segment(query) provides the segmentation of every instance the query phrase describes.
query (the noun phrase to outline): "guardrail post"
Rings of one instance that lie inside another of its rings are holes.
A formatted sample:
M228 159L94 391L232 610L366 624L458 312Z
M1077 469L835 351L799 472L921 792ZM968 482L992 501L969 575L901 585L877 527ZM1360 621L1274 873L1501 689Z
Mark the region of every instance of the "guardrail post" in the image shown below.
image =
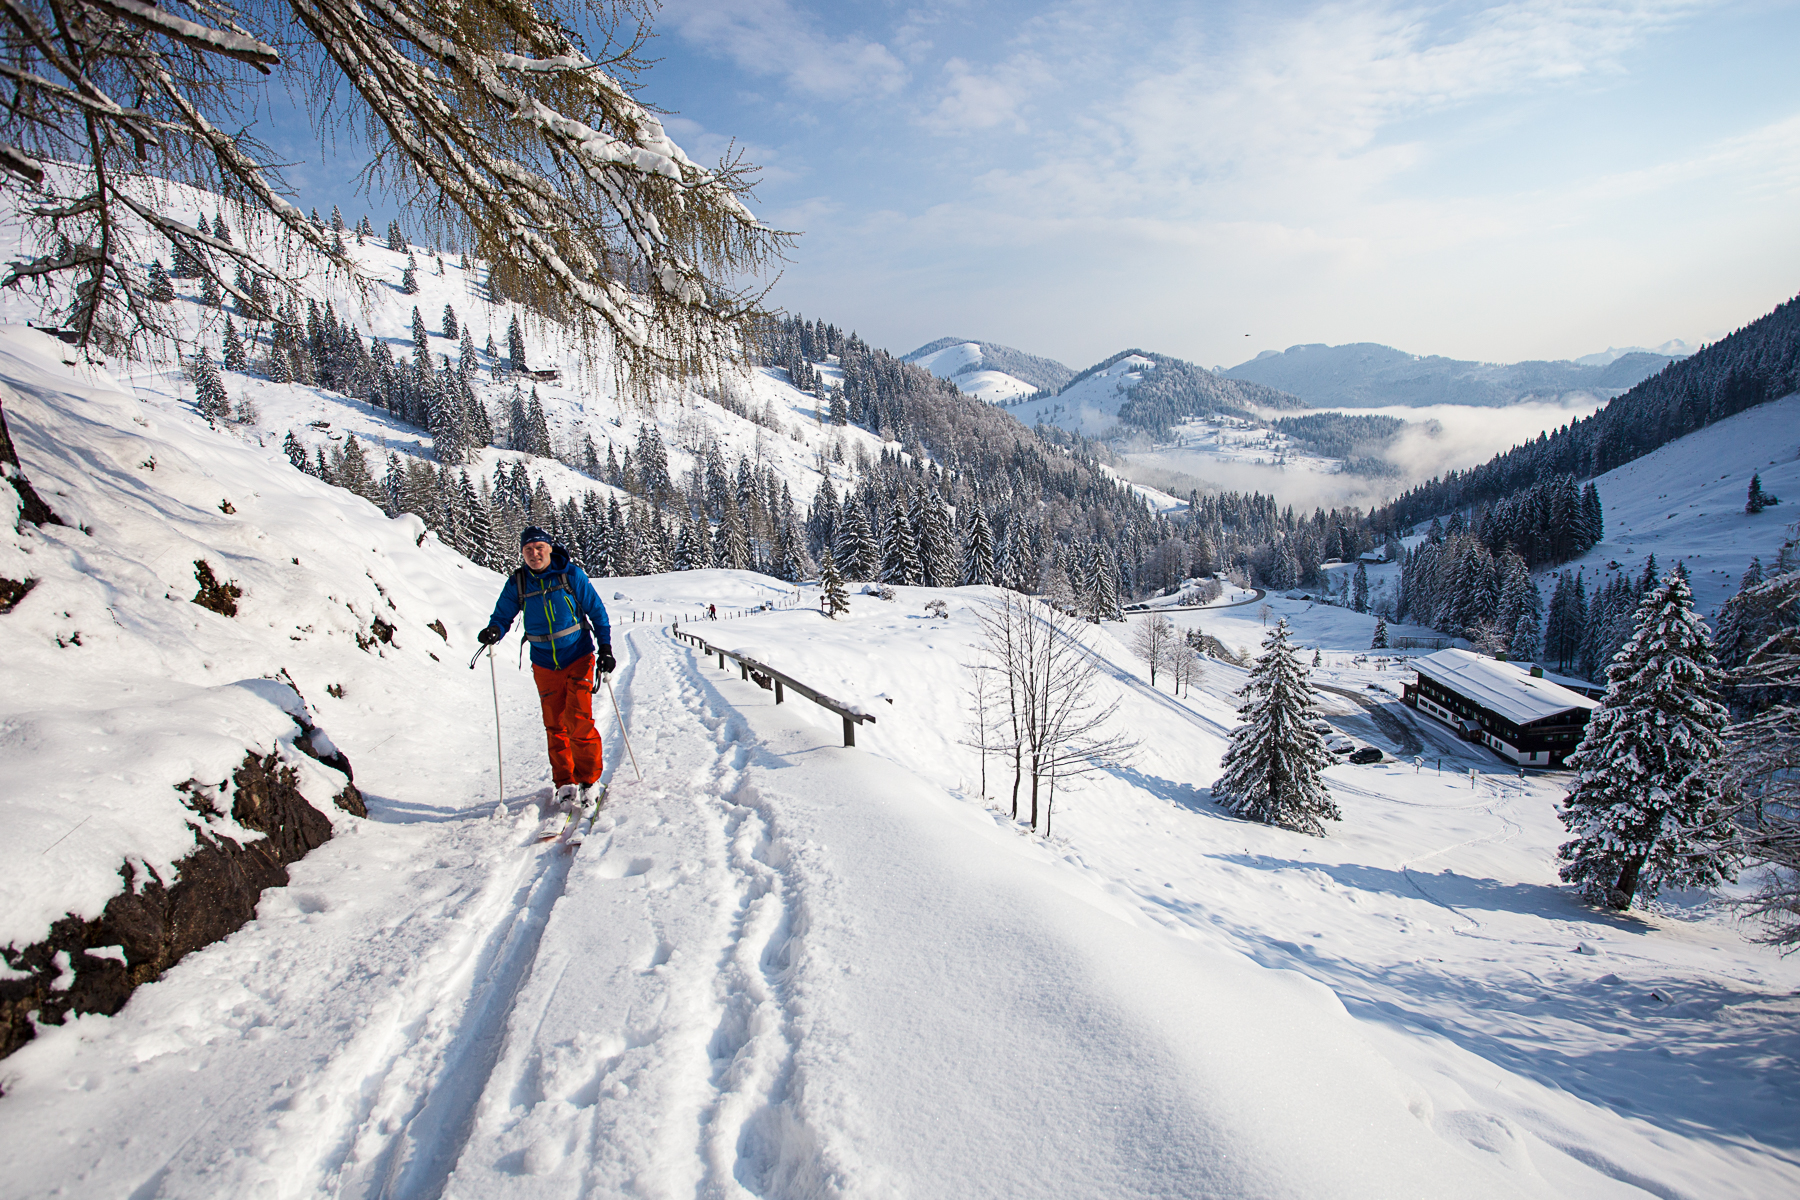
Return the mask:
M850 717L843 717L844 746L854 748L856 744L855 737L855 723Z
M784 689L782 681L777 678L774 682L775 699L778 705L784 702Z
M741 679L745 681L749 681L749 674L748 667L744 664L740 662L740 667Z

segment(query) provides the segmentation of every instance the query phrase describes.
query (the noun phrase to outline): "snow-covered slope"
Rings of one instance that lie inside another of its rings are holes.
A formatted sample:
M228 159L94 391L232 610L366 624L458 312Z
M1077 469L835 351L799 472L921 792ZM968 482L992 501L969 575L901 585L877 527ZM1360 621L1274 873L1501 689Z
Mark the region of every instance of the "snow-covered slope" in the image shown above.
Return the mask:
M444 309L452 307L478 350L472 390L496 420L504 420L515 388L540 397L554 448L563 461L580 462L583 438L592 438L600 462L637 447L640 425L654 425L666 449L671 478L685 477L708 444L717 448L729 471L741 457L774 470L803 508L829 471L842 487L858 454L877 455L881 439L855 426L831 426L823 418L817 399L791 387L779 371L756 369L732 374L718 394L690 387L670 388L653 413L616 394L610 364L555 325L523 320L527 365L560 373L557 380L536 381L504 372L509 326L518 310L490 302L483 267L417 244L398 252L371 238L346 250L369 282L364 288L317 271L304 292L354 326L365 342L377 338L402 359L413 355L413 312L419 311L436 365L459 363L459 340L444 337ZM221 371L231 402L249 398L259 412L249 429L275 445L291 430L310 453L339 447L353 433L364 446L378 477L387 451L430 459L434 450L429 434L386 411L325 388L271 382L253 360L267 348L268 325L261 324L250 372ZM216 365L228 316L247 336L251 327L241 314L201 304L198 280L175 279L176 299L164 312L182 339L184 354L204 345ZM558 502L593 490L609 497L613 489L552 459L487 447L466 464L472 479L492 478L496 465L522 461ZM182 364L150 363L131 368L133 385L192 399L193 387ZM42 322L40 298L11 288L0 295L0 319L18 324ZM174 215L189 221L218 214L217 197L173 187L172 194L193 207ZM252 225L233 230L240 244L256 246L272 262L282 255L272 231ZM0 216L0 249L13 254L28 237L17 217ZM417 261L416 294L405 293L402 282L409 255ZM158 240L145 246L166 256L167 245ZM499 352L492 358L483 350L491 341ZM833 379L835 368L820 366L821 374Z
M16 1195L1630 1196L1784 1195L1800 1184L1787 1079L1800 968L1748 945L1698 897L1615 919L1576 906L1554 882L1556 778L1519 778L1391 703L1381 706L1427 760L1328 772L1347 818L1325 841L1225 819L1207 788L1242 677L1215 663L1203 692L1178 700L1152 687L1109 630L1085 638L1124 726L1143 741L1133 760L1057 795L1053 839L1011 821L1004 799L983 799L975 752L962 745L964 664L991 592L901 589L894 602L859 595L845 621L816 612L816 600L688 627L877 714L847 750L837 717L724 672L666 628L669 616L792 602L790 589L755 575L720 570L603 583L622 653L616 692L644 778L639 782L602 698L613 799L573 857L533 840L547 788L530 678L505 665L496 678L508 784L498 812L487 669L465 669L498 579L289 466L251 433L209 429L182 400L69 375L53 342L12 334L2 367L27 469L69 518L89 525L25 535L43 581L5 621L29 644L4 660L8 770L34 794L58 788L62 764L33 729L39 696L93 727L123 687L150 700L287 667L356 767L372 816L295 866L292 885L265 894L256 921L191 956L114 1016L53 1027L0 1066L0 1177ZM237 618L216 618L164 593L194 556L226 562L245 595ZM1396 681L1327 642L1324 683L1376 697ZM97 773L131 764L137 742L84 741ZM1334 719L1368 741L1384 728L1336 692ZM392 643L359 649L353 634L382 612L397 627ZM1182 621L1260 623L1255 608L1178 615ZM51 634L78 625L102 634L58 649ZM988 762L990 797L1004 797L1001 770ZM43 849L25 837L6 867Z
M966 339L940 338L902 357L902 361L919 365L941 378L950 379L964 393L992 403L1010 404L1025 396L1059 387L1075 374L1072 370L1053 360L1032 355L1006 346Z
M1753 556L1760 556L1767 567L1800 515L1800 395L1792 395L1731 416L1596 478L1605 516L1605 537L1573 567L1603 577L1614 568L1638 575L1652 553L1663 571L1686 562L1700 611L1715 611L1736 589ZM1753 473L1760 473L1764 489L1785 501L1754 516L1744 512L1748 484Z
M1117 426L1119 411L1131 392L1148 373L1157 369L1155 361L1141 355L1128 354L1108 365L1091 371L1058 394L1017 406L1014 411L1022 422L1052 424L1089 436L1097 436Z

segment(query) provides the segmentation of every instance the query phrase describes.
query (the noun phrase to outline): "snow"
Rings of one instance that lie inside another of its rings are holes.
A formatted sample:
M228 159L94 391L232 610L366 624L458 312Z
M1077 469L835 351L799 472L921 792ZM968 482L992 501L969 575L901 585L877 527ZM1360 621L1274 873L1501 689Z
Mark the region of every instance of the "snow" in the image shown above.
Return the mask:
M1466 650L1450 648L1414 660L1409 664L1422 675L1427 675L1521 726L1576 708L1591 710L1599 703L1543 677L1534 677L1518 665L1499 661Z
M1040 422L1055 425L1088 436L1099 436L1113 429L1121 406L1146 372L1155 369L1155 362L1140 355L1127 355L1107 367L1093 372L1053 396L1016 406L1012 410L1021 422L1029 426Z
M38 334L8 333L11 418L29 471L74 527L22 536L45 581L10 617L29 657L8 656L5 694L108 698L108 675L171 695L286 668L355 765L372 813L299 863L244 929L141 988L119 1015L75 1017L0 1063L0 1169L12 1193L337 1196L787 1195L1771 1195L1800 1184L1791 1144L1796 965L1777 959L1697 897L1619 919L1578 907L1554 881L1556 775L1519 779L1494 758L1386 704L1446 771L1399 762L1325 772L1346 819L1322 841L1226 819L1208 797L1243 672L1216 662L1191 698L1151 689L1114 625L1084 635L1144 754L1057 798L1048 841L1010 819L996 763L983 799L975 754L959 744L984 588L856 596L840 622L818 615L816 590L724 570L607 581L622 666L614 687L645 778L634 778L602 701L612 799L576 855L534 840L548 786L532 685L514 669L496 674L509 788L495 814L490 687L460 662L500 583L397 522L300 474L242 430L209 430L184 401L63 373ZM713 603L744 615L702 625L705 635L879 715L846 750L837 716L790 693L785 704L673 638L662 620ZM1352 659L1373 618L1270 596L1305 641L1331 633L1317 684L1353 690L1394 677ZM246 590L231 621L161 597L197 552L219 555ZM171 615L97 654L41 644L65 624L108 629L105 613L68 593L78 576L106 592L124 627ZM346 634L382 598L393 598L398 647L358 651ZM1261 627L1253 606L1175 615L1224 630ZM1333 722L1374 741L1364 710L1327 690ZM243 711L280 713L263 692L237 688ZM27 799L59 768L32 756ZM422 626L441 615L450 646Z
M261 899L254 922L139 989L119 1015L73 1017L0 1062L0 1172L10 1196L508 1196L1772 1196L1799 1190L1800 965L1753 943L1709 893L1677 893L1650 910L1612 916L1579 906L1554 877L1564 773L1517 771L1395 701L1404 654L1367 655L1374 617L1304 600L1236 594L1171 619L1254 649L1265 604L1324 660L1311 679L1333 725L1400 758L1324 772L1345 819L1319 840L1228 819L1209 797L1245 673L1216 661L1190 697L1151 687L1117 623L1083 633L1141 753L1056 796L1048 839L1012 819L1002 768L961 744L985 589L896 589L894 601L859 594L839 622L819 615L817 590L730 570L599 581L614 616L619 714L597 696L612 798L576 854L536 841L550 787L533 684L506 656L465 669L500 582L420 529L291 469L277 447L281 431L416 439L380 414L320 391L226 375L265 409L261 426L209 429L170 372L64 369L60 342L13 327L0 331L6 413L28 474L68 524L0 536L0 575L41 580L11 614L0 669L0 915L15 946L117 891L123 857L155 865L192 843L175 783L220 781L249 747L282 755L338 832ZM831 438L802 396L761 372L740 386L788 429L773 433L690 394L664 407L673 470L701 434L775 462L804 504ZM877 716L845 750L838 716L790 693L785 704L671 635L711 602L721 613L699 631ZM635 420L550 340L532 342L570 381L544 393L558 430L633 440ZM484 336L507 317L471 303L455 266L440 280L422 258L421 297L375 296L379 335L403 340L415 301L434 327L446 298ZM291 751L298 698L354 764L371 818L346 817L329 804L343 777ZM235 619L188 604L198 557L245 589ZM1768 407L1734 464L1795 426L1792 408ZM360 650L352 639L378 614L398 628L393 643ZM564 468L534 461L556 491L600 486ZM1780 508L1743 527L1739 553L1780 527ZM1776 494L1800 495L1780 464L1763 474ZM616 737L623 723L645 776L638 781ZM496 795L496 706L508 789ZM1698 464L1675 457L1657 491ZM364 249L396 277L404 256ZM1395 567L1369 568L1376 595Z
M978 341L963 341L947 338L930 343L904 356L901 360L924 368L940 378L951 380L961 392L990 403L1006 405L1042 390L1041 385L1011 374L997 366L989 365L989 347ZM1011 360L1016 369L1028 369L1017 366L1017 360L1023 358L1039 367L1050 366L1060 371L1065 379L1069 372L1057 364L1047 364L1006 347L990 347L1004 361Z
M1800 514L1788 506L1800 504L1800 393L1752 408L1709 426L1594 479L1606 519L1604 540L1567 568L1604 576L1613 564L1636 577L1653 553L1664 572L1680 561L1687 564L1698 612L1714 612L1733 593L1754 555L1768 567ZM1751 474L1760 472L1765 490L1783 498L1784 503L1754 516L1743 512ZM1592 596L1597 582L1590 578L1588 593Z

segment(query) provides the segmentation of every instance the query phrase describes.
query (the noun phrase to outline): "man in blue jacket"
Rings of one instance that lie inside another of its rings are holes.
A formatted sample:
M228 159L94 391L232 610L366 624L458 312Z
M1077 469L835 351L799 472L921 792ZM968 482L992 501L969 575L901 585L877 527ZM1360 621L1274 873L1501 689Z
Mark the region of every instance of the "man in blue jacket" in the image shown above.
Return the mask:
M534 677L540 696L557 802L565 806L587 803L602 774L604 750L592 716L593 670L597 664L602 675L614 671L616 664L610 642L610 622L604 606L587 575L542 529L531 525L520 534L524 566L514 572L503 587L489 623L477 637L483 645L493 645L504 637L515 615L522 615L525 639L530 643Z

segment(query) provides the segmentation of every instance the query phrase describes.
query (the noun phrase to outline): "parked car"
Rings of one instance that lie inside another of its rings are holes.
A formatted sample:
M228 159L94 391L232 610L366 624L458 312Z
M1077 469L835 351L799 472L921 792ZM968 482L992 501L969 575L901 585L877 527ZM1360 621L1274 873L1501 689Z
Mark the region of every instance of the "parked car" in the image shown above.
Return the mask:
M1354 751L1349 757L1348 761L1355 764L1366 765L1380 762L1384 756L1382 751L1372 746L1364 746Z
M1347 736L1340 733L1333 733L1325 736L1324 743L1327 749L1334 754L1342 754L1351 752L1356 748L1353 740Z

